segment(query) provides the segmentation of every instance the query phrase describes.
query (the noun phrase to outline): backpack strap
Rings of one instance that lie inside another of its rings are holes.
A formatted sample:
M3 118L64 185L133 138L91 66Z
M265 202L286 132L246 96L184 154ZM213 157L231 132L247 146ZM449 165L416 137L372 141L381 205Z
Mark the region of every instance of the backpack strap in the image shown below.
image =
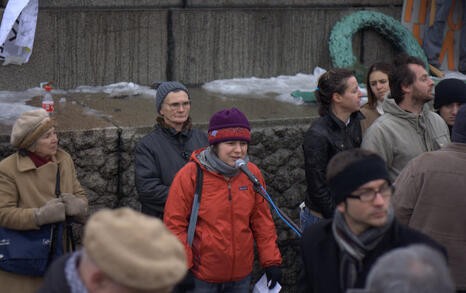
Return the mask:
M187 240L190 246L192 246L192 244L195 232L197 221L199 207L201 198L203 181L203 172L199 164L195 162L194 163L196 164L197 168L197 173L196 186L193 203L189 222Z

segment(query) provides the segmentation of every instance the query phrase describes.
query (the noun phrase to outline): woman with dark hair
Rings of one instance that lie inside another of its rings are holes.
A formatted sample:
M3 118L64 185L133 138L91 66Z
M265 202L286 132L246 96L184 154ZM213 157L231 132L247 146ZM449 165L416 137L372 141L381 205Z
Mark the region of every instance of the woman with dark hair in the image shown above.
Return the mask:
M282 260L276 241L277 237L268 204L256 191L248 176L236 168L236 160L244 160L252 174L265 186L264 180L258 167L249 161L247 153L251 137L249 123L245 115L236 108L216 112L210 120L208 134L209 147L194 151L190 160L176 175L171 186L165 208L164 223L180 240L185 246L188 262L189 272L183 283L189 284L189 278L194 282L194 289L187 291L191 293L214 292L245 293L249 292L254 256L254 242L258 252L260 263L265 270L270 289L274 287L281 277L280 265ZM191 246L188 242L188 230L197 182L198 167L203 171L202 188L195 231Z
M319 113L321 117L314 121L304 137L303 148L305 160L305 166L307 185L307 194L300 212L301 228L304 229L308 225L316 222L320 219L333 217L335 202L326 183L326 170L327 164L334 155L341 151L359 147L362 140L360 121L365 118L359 111L362 94L358 87L358 83L352 72L346 69L334 68L323 74L319 79L316 91L316 97L319 104Z
M366 78L367 94L368 98L368 102L361 107L361 112L365 117L365 119L361 121L361 124L363 135L367 129L377 118L383 114L382 103L385 97L390 93L389 78L392 72L392 65L388 63L378 62L369 67Z
M77 179L76 171L71 156L59 148L54 118L50 118L48 113L43 108L22 113L14 124L11 133L11 144L19 150L0 162L0 227L16 230L35 230L44 225L64 222L67 217L78 217L83 220L86 215L88 204L85 193ZM35 292L42 284L44 278L22 274L18 274L0 270L0 284L2 292L14 292L22 293ZM24 255L26 259L31 256Z

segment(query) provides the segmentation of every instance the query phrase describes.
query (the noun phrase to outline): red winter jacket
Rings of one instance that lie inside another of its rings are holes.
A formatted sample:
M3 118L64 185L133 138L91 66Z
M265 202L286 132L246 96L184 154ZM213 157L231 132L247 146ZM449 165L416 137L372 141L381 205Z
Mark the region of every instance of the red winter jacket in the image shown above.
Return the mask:
M187 232L196 184L197 168L194 163L188 163L177 173L171 186L165 207L164 222L169 229L184 243L188 259L189 268L195 277L208 282L221 283L240 280L252 272L254 253L253 242L256 241L260 262L263 267L280 265L282 260L276 241L277 237L274 225L267 202L258 194L254 192L253 185L246 175L242 172L229 180L223 176L209 171L201 165L203 172L203 184L197 223L192 248L187 244ZM253 163L248 163L248 167L265 187L264 181L259 169ZM190 160L200 164L196 157L202 150L197 150L192 155Z

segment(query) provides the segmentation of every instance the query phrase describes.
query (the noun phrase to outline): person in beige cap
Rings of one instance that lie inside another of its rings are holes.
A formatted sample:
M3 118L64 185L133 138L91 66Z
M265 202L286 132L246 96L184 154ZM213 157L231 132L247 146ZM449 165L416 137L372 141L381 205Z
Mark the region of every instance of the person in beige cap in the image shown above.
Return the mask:
M36 293L108 293L170 293L175 285L185 276L187 269L186 257L183 246L179 241L164 225L159 219L139 213L129 208L121 208L116 210L104 209L97 212L90 218L86 225L84 234L83 249L64 256L59 259L51 266L46 275L44 286Z
M74 216L82 218L87 214L87 200L83 189L78 181L74 165L70 155L58 147L58 141L55 129L55 120L49 117L48 113L43 109L39 109L26 112L20 115L13 126L11 136L11 144L19 150L0 162L0 227L17 230L30 230L39 229L41 225L63 222L67 216ZM12 273L0 270L1 292L29 293L39 288L43 281L43 277L34 277ZM57 187L57 177L60 181L59 196L56 195Z

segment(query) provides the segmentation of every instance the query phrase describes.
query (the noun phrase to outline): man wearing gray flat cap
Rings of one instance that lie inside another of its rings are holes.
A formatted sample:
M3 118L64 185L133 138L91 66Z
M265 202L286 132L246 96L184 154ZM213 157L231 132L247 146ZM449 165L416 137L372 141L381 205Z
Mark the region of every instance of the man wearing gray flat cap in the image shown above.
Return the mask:
M140 140L135 150L134 166L136 187L142 207L142 212L163 219L163 212L169 189L175 175L188 161L193 151L208 145L207 134L199 129L193 129L190 116L191 100L188 90L183 84L175 81L161 82L157 89L156 98L156 110L159 115L154 130Z

